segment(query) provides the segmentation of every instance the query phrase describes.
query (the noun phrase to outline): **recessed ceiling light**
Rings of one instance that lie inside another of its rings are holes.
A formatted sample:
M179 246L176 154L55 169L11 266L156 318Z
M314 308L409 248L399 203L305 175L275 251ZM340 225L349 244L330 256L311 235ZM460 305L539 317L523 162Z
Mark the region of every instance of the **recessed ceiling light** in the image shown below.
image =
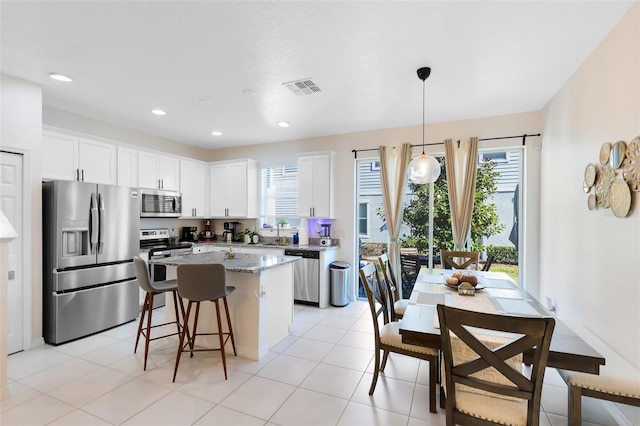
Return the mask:
M198 99L198 101L200 104L212 104L212 100L205 98L202 98Z
M242 92L243 95L248 96L256 96L257 94L255 90L251 89L244 89Z
M164 110L158 109L153 109L151 112L156 115L162 116L166 115L166 112Z
M276 124L281 127L286 128L290 126L290 123L287 121L280 121Z
M56 73L50 73L50 78L51 78L58 81L65 82L71 82L74 80L70 77L62 74Z
M215 136L221 136L222 134L222 132L218 131L212 131L211 134Z

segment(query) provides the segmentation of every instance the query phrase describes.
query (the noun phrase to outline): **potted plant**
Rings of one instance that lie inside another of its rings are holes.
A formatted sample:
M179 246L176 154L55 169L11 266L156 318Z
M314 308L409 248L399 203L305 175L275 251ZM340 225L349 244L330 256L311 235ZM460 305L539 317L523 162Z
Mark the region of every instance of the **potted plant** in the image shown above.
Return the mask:
M288 229L289 225L288 221L286 219L282 219L278 221L278 223L281 229Z

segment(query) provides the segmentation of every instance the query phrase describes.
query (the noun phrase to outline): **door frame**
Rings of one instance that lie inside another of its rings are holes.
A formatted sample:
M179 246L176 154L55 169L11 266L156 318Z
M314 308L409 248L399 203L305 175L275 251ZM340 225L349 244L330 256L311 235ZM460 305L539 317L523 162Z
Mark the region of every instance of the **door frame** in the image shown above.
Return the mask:
M32 206L32 194L31 188L33 183L31 178L32 162L31 154L29 150L12 147L8 147L2 146L0 151L9 154L22 155L22 180L23 184L22 193L23 232L22 253L23 300L22 301L23 325L23 351L27 351L33 347L32 337L33 313L32 307L33 295L33 277L32 268L27 266L27 260L32 258L31 254L33 249L32 239L33 233L32 225L33 221ZM6 335L1 337L6 339ZM44 342L41 336L40 340Z

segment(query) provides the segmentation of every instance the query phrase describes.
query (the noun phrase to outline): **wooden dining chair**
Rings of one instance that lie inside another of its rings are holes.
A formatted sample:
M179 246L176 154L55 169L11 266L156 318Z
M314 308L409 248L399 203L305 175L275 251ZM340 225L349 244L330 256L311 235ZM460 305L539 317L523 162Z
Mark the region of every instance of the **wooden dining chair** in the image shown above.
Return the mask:
M390 299L386 286L382 284L375 264L371 262L359 269L360 278L366 293L373 321L375 341L375 355L374 374L368 395L373 395L380 372L384 372L389 353L392 352L418 358L429 362L429 399L431 412L436 412L436 386L438 349L427 347L407 344L402 342L402 337L399 332L399 322L390 320ZM380 351L384 351L381 359Z
M479 252L475 251L457 251L441 250L441 263L443 269L471 269L478 270L479 262Z
M437 308L440 328L444 370L446 425L515 425L530 426L539 424L541 395L544 374L548 359L550 342L556 321L550 317L518 317L469 311L439 304ZM523 373L522 355L524 351L533 353L530 374Z
M391 320L396 321L403 317L408 305L408 299L399 299L399 290L398 283L396 279L396 275L393 271L387 254L385 253L378 257L378 262L382 275L387 286L387 290L391 298L390 302L393 307L391 311Z

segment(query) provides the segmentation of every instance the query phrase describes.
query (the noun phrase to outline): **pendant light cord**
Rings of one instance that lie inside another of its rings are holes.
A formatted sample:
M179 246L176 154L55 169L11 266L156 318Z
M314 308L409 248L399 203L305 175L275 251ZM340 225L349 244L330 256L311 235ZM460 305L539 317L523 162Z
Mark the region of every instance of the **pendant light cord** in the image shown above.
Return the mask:
M423 122L422 137L422 155L425 155L425 80L421 80L423 81L423 100L422 104L423 108L422 115Z

